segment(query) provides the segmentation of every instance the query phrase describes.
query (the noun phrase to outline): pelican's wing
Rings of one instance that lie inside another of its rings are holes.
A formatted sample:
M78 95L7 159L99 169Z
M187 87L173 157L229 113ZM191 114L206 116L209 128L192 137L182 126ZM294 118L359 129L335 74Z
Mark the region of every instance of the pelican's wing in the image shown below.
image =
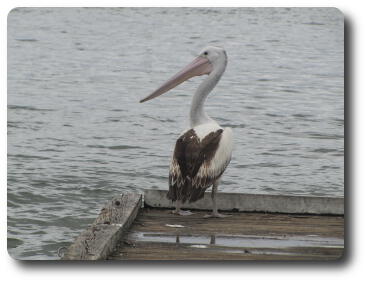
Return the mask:
M225 128L222 132L220 138L217 145L216 145L215 149L211 148L211 147L215 146L211 143L209 146L205 147L207 151L203 153L207 156L205 156L204 161L201 165L193 181L195 187L199 187L206 186L209 182L209 186L222 175L230 162L232 154L233 146L233 141L232 130L229 128ZM202 142L203 144L205 141L205 137ZM214 149L214 155L212 153Z
M167 197L173 201L180 200L184 202L187 200L191 201L195 201L203 197L205 191L224 171L231 157L222 159L223 155L221 147L223 135L227 131L220 128L213 131L209 132L201 141L193 128L187 131L177 140L170 168L169 177L169 190Z
M170 167L169 174L169 191L167 197L173 201L180 200L184 202L190 197L190 190L191 178L196 161L200 153L200 141L193 129L190 129L179 137L176 143L173 156Z

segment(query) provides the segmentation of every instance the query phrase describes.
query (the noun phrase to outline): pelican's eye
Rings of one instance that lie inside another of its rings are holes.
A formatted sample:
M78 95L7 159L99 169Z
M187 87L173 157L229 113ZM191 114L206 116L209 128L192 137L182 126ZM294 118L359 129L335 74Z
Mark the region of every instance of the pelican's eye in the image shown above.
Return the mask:
M206 51L202 54L207 55L208 55L208 52Z

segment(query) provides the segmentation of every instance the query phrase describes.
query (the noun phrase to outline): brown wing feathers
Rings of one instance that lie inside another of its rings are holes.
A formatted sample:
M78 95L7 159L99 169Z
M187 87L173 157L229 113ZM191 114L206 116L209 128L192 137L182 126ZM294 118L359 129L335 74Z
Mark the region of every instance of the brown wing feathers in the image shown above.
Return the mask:
M201 142L192 128L184 134L177 140L170 172L169 181L169 190L167 197L173 201L180 200L183 202L189 200L190 202L195 201L203 197L206 189L213 184L213 182L218 176L196 176L201 166L208 165L211 160L214 156L219 144L223 130L220 129L207 135Z

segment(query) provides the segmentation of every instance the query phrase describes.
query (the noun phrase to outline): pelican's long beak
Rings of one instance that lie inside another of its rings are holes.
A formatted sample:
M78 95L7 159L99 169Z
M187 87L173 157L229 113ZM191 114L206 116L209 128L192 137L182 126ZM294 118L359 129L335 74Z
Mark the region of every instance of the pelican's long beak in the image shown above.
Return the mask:
M170 79L151 94L145 98L139 101L141 103L150 100L163 94L180 84L189 79L195 76L199 76L201 75L208 74L212 71L213 67L207 58L199 56L200 57L195 58L191 63L184 68Z

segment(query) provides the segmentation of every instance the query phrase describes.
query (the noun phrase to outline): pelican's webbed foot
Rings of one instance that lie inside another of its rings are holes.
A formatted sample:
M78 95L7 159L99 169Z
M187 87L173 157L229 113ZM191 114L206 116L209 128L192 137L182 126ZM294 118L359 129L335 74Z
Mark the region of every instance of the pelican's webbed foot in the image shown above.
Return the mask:
M214 212L210 214L204 216L204 218L223 218L231 216L232 215L227 215L221 214L217 212Z
M177 215L184 216L188 216L193 214L195 214L188 210L176 210L176 209L172 211L172 213Z

